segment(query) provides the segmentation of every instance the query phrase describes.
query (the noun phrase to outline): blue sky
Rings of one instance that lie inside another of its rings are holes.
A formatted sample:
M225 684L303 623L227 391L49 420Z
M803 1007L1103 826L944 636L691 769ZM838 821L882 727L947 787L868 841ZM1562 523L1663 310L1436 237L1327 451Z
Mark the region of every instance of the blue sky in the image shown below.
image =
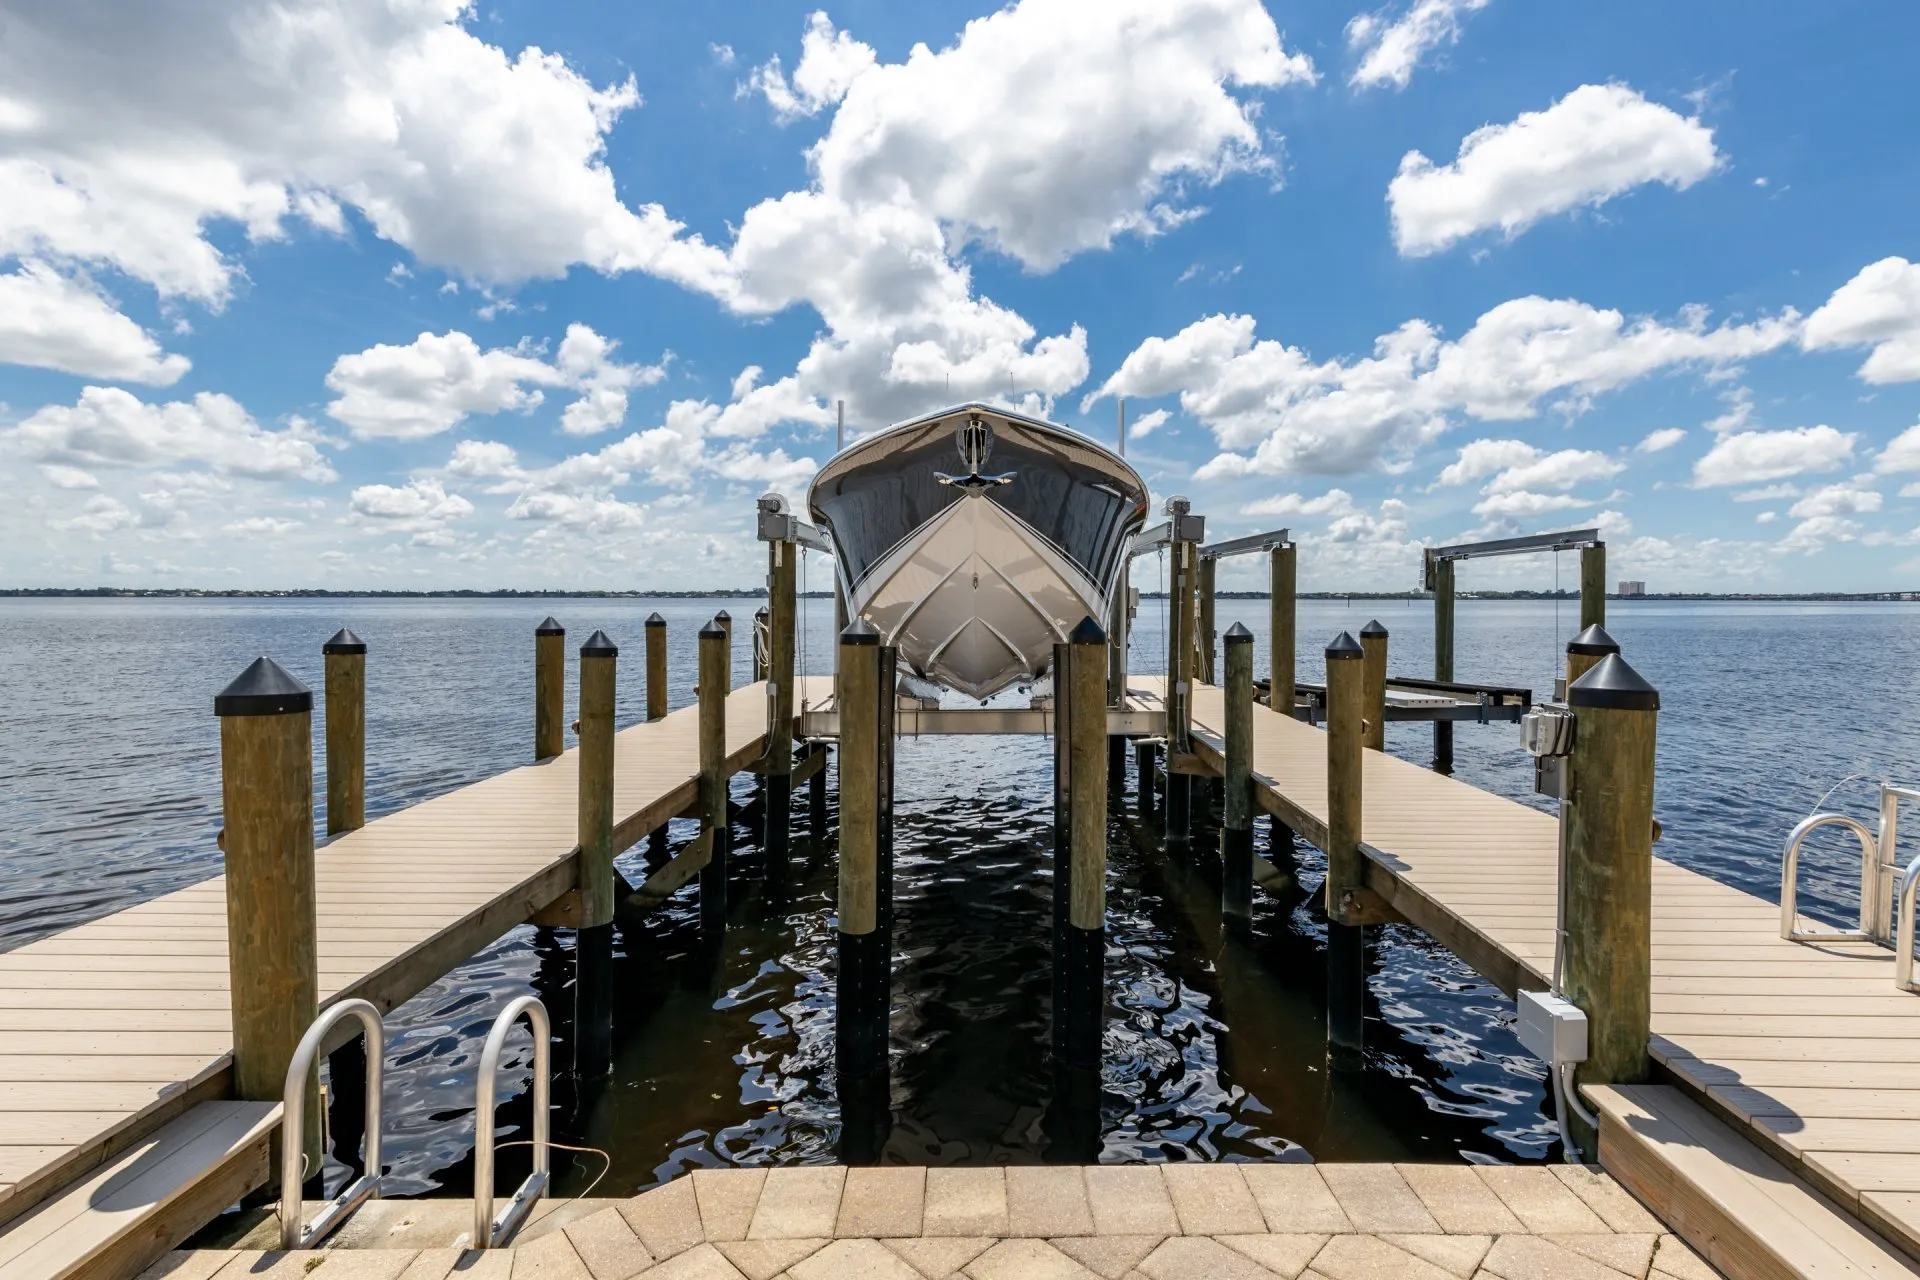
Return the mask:
M772 485L797 496L831 450L834 401L861 431L967 396L1012 401L1111 441L1120 394L1138 428L1127 450L1159 495L1185 491L1221 536L1286 524L1301 538L1305 587L1409 586L1422 544L1601 523L1615 573L1664 589L1920 589L1920 176L1910 62L1920 10L1870 3L1526 5L1516 0L1395 0L1383 7L1204 0L1088 4L619 6L376 0L211 7L167 0L0 14L0 474L0 584L29 585L696 588L757 582L751 498ZM1508 561L1475 573L1487 585L1543 585L1551 566Z

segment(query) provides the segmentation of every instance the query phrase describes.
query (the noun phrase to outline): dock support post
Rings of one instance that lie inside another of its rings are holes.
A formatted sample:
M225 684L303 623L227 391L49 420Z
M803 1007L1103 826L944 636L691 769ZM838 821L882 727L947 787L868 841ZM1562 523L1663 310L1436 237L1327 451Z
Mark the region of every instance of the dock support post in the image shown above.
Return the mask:
M1069 1001L1066 982L1065 936L1071 909L1072 862L1071 857L1071 744L1070 721L1073 710L1071 695L1072 644L1058 641L1052 646L1053 700L1053 825L1051 938L1053 950L1050 990L1053 1013L1052 1033L1055 1055L1063 1059L1063 1012Z
M1104 767L1107 633L1088 615L1071 632L1066 687L1068 707L1063 728L1068 745L1069 895L1065 926L1056 936L1056 963L1063 971L1064 1006L1055 1006L1055 1050L1070 1067L1093 1068L1099 1066L1104 1018L1105 883L1107 867L1107 775Z
M550 616L536 627L535 684L535 760L539 761L561 755L564 750L565 720L565 674L564 629L556 619Z
M788 882L791 841L796 610L796 568L800 552L796 542L775 540L769 543L769 599L765 671L759 677L769 682L769 714L763 844L766 876L770 883L783 888Z
M342 628L323 645L326 717L327 827L329 837L364 826L364 777L365 773L364 720L366 644L350 630Z
M1225 722L1223 828L1221 838L1222 870L1222 911L1229 921L1250 921L1252 914L1253 852L1253 813L1251 771L1253 699L1252 656L1253 632L1236 621L1224 637Z
M613 839L615 714L618 648L605 632L597 629L579 649L579 742L578 815L580 923L575 940L575 1074L580 1081L598 1079L611 1069L611 978L615 883Z
M1269 556L1270 598L1270 680L1268 702L1269 708L1290 719L1295 712L1297 547L1289 543L1272 549Z
M1455 561L1437 559L1432 566L1434 609L1434 680L1449 682L1455 680ZM1433 770L1450 776L1453 771L1453 723L1437 719L1433 726Z
M1167 678L1167 758L1164 836L1168 855L1184 859L1191 850L1191 776L1174 770L1174 757L1190 752L1190 716L1194 658L1195 592L1197 545L1177 537L1171 542L1171 567ZM1191 509L1183 499L1172 500L1168 505L1176 536Z
M725 763L727 681L728 677L728 631L717 616L699 631L697 672L699 803L703 832L711 835L710 859L700 873L700 902L702 929L710 941L718 938L724 930L728 908L728 878L731 828L728 810L728 779Z
M1360 631L1360 642L1363 653L1364 717L1363 743L1366 749L1384 752L1386 690L1389 632L1378 620L1371 620Z
M1568 701L1576 720L1565 811L1566 866L1564 995L1588 1015L1588 1058L1575 1072L1582 1083L1639 1083L1649 1079L1651 956L1650 938L1652 837L1657 691L1617 654L1605 656L1568 688ZM1596 1155L1597 1137L1574 1116L1574 1133L1590 1156Z
M1107 706L1115 710L1124 710L1126 705L1127 657L1130 590L1125 562L1109 610L1108 638ZM1109 796L1124 796L1128 741L1124 736L1114 735L1107 740Z
M828 824L827 785L827 764L824 760L815 770L809 782L809 831L811 838L817 842L826 839ZM827 754L830 748L823 742L815 742L812 749L822 754Z
M1365 955L1363 925L1347 923L1350 893L1363 885L1362 836L1363 711L1366 657L1362 645L1344 631L1325 650L1327 702L1327 768L1328 840L1326 854L1325 908L1328 919L1328 1037L1334 1065L1345 1070L1356 1067L1364 1042Z
M1157 747L1149 742L1137 742L1134 748L1137 778L1137 809L1139 820L1146 821L1152 817L1155 809Z
M722 608L716 613L714 620L721 628L726 637L723 649L725 660L722 683L723 692L730 693L732 688L733 670L733 621L729 612Z
M1197 556L1198 564L1198 613L1197 638L1201 649L1196 678L1205 683L1212 684L1217 683L1216 578L1218 561L1210 557Z
M1581 550L1580 624L1583 630L1590 626L1604 626L1606 619L1606 550L1604 542L1597 542Z
M843 1131L849 1159L870 1159L877 1155L878 1111L884 1112L884 1092L871 1082L886 1075L890 975L886 941L880 918L882 770L882 656L878 630L860 618L840 633L840 786L841 808L837 902L836 1070L843 1110Z
M667 622L658 612L654 611L646 618L643 629L645 644L645 719L650 722L664 718L668 710L668 685ZM670 860L668 825L664 822L649 834L646 860L650 871L663 866Z
M310 690L271 660L261 656L214 698L214 711L220 722L222 778L222 828L227 914L235 1097L251 1101L278 1101L295 1048L317 1014L318 982ZM321 1126L309 1125L304 1132L312 1169L319 1170ZM309 1084L307 1107L318 1108L318 1073ZM277 1133L272 1165L279 1160Z

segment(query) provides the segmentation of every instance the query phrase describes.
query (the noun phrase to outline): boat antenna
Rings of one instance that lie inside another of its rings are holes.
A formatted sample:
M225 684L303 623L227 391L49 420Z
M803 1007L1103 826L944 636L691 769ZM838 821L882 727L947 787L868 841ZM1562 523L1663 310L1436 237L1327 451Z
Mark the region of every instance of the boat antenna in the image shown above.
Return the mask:
M1126 411L1125 396L1118 397L1118 448L1119 456L1124 459L1126 444Z
M836 453L844 448L844 399L836 401L837 408Z

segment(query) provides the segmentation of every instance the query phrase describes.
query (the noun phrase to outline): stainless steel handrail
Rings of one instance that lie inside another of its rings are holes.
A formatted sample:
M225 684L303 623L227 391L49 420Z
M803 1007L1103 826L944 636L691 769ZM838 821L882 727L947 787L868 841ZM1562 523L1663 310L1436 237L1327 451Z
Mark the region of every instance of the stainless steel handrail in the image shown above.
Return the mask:
M1916 889L1920 884L1920 857L1916 857L1905 868L1898 879L1896 904L1897 918L1895 969L1895 984L1901 991L1915 991L1912 972L1914 959L1916 899L1920 894Z
M1800 822L1789 835L1784 849L1781 892L1781 937L1793 941L1818 940L1876 940L1875 925L1877 910L1879 871L1878 845L1874 835L1860 822L1848 816L1834 813L1813 814ZM1826 825L1841 826L1853 832L1860 841L1863 852L1862 890L1859 929L1853 930L1820 928L1798 929L1797 898L1797 871L1800 849L1805 838L1815 830Z
M507 1244L545 1190L549 1180L550 1070L551 1032L549 1015L540 999L527 995L516 998L497 1016L480 1056L476 1088L473 1247L481 1250ZM506 1035L524 1012L534 1041L532 1096L532 1170L496 1218L493 1212L494 1190L494 1132L495 1084Z
M368 1001L356 998L340 1001L323 1012L305 1032L289 1064L283 1095L280 1226L282 1250L308 1249L334 1231L362 1201L381 1196L381 1104L385 1030L379 1011ZM335 1025L351 1015L361 1021L366 1050L366 1100L363 1174L326 1205L309 1223L301 1223L304 1152L304 1110L308 1081L325 1038Z

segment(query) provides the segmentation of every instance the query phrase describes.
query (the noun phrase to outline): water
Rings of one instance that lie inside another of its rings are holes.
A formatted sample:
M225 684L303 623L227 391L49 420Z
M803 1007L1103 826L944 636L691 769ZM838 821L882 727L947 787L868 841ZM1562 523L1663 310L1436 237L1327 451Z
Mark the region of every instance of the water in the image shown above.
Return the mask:
M757 601L0 600L0 948L10 948L217 873L218 757L212 693L263 651L318 688L321 640L344 624L368 639L368 806L370 818L521 763L531 754L532 626L550 611L571 627L570 648L598 625L626 646L618 722L641 716L640 623L657 608L671 624L673 706L691 700L694 629L721 606L737 618L735 672L748 671L747 622ZM1365 1069L1333 1076L1324 1067L1322 930L1300 891L1281 901L1259 894L1251 934L1222 933L1214 888L1193 868L1166 863L1128 821L1112 825L1108 1024L1097 1123L1103 1159L1548 1159L1558 1154L1541 1071L1512 1038L1508 1002L1430 940L1403 926L1377 930ZM1047 1062L1051 750L1039 739L921 739L898 744L891 1160L935 1164L1039 1161L1054 1143L1055 1085ZM617 943L615 1073L592 1088L558 1080L557 1138L609 1153L558 1160L561 1193L629 1194L692 1167L832 1160L840 1133L832 1072L832 851L806 840L803 799L791 900L775 909L760 896L751 830L739 827L731 925L717 957L701 948L692 889ZM1636 666L1662 690L1657 811L1666 829L1662 855L1765 897L1776 896L1780 840L1828 787L1853 772L1913 780L1920 757L1920 607L1651 602L1615 606L1611 628ZM387 1154L393 1194L463 1194L471 1189L472 1083L479 1044L495 1012L516 993L537 992L553 1006L566 1059L571 934L520 927L435 983L389 1018ZM1574 604L1462 601L1458 627L1459 679L1549 689ZM1317 679L1323 640L1376 616L1391 630L1394 671L1424 672L1431 649L1430 607L1392 602L1301 602L1302 678ZM1531 769L1511 725L1457 729L1458 776L1531 804ZM1801 901L1836 922L1856 909L1858 855L1830 832L1807 851ZM514 1043L502 1087L502 1138L525 1137L529 1046ZM831 604L805 601L802 670L828 670ZM1160 670L1162 606L1147 600L1135 633L1134 669ZM1222 599L1218 625L1248 621L1264 670L1266 601ZM1388 749L1424 763L1430 730L1392 725ZM1843 786L1831 804L1866 816L1869 787ZM1317 855L1302 849L1302 884L1317 882ZM503 1151L503 1186L525 1156Z

